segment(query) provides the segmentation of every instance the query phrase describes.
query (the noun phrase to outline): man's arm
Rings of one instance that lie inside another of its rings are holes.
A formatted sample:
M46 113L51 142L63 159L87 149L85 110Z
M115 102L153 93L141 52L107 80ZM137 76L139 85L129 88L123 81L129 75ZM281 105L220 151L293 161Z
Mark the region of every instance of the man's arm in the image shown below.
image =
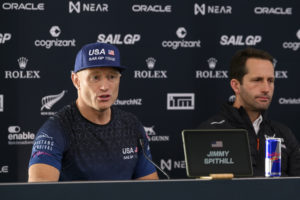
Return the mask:
M158 180L159 178L157 172L154 172L154 173L141 177L140 177L135 180Z
M52 166L45 164L34 164L30 166L28 173L29 173L28 182L53 182L58 181L60 174L59 170L56 168Z

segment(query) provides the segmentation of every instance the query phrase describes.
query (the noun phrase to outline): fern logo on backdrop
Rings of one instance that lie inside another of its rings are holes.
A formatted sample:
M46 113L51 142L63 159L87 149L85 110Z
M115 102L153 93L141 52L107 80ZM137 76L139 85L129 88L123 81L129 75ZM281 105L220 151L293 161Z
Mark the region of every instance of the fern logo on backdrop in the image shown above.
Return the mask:
M63 90L61 93L53 95L49 95L42 98L41 102L42 104L41 111L41 115L46 116L50 116L56 114L56 112L52 111L51 110L54 105L62 99L67 91L68 90Z

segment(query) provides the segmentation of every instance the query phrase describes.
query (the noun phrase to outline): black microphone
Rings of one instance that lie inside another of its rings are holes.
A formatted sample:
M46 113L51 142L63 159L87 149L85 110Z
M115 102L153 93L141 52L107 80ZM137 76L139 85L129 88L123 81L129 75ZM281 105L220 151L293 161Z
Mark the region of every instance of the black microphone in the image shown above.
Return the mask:
M166 179L170 179L169 175L165 172L157 165L146 155L144 148L144 139L142 138L140 138L139 141L140 144L142 149L143 154L147 160L151 163L161 172L168 178Z

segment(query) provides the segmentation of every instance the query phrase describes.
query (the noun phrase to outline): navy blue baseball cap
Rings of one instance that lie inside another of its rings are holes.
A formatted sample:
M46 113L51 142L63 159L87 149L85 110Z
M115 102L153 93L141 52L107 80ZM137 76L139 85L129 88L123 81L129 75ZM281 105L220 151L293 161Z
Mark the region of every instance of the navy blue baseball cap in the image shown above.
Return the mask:
M116 68L121 71L125 69L126 69L126 67L120 65L120 55L119 51L117 47L113 45L105 43L90 43L92 44L88 44L84 45L78 53L76 57L75 63L74 70L75 73L79 71L87 68L100 67L111 67Z

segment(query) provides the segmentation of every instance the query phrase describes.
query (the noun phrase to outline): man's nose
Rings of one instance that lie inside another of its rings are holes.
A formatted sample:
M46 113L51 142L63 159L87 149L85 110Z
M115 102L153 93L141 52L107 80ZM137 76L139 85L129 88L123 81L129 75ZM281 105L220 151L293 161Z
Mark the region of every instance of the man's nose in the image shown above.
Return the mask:
M107 80L104 79L100 81L100 89L101 91L105 91L108 90L109 86L109 84Z

